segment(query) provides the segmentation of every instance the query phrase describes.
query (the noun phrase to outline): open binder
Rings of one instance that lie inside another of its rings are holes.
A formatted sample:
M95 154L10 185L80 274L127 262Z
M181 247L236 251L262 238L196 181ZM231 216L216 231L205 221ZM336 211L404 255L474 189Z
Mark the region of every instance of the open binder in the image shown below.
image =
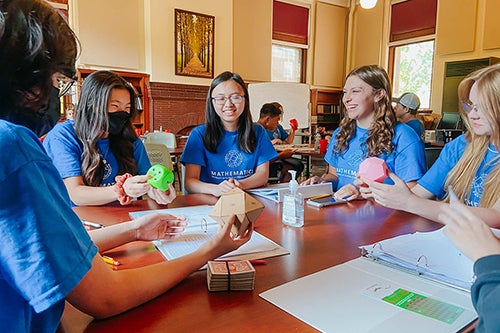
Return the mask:
M292 281L263 292L259 296L322 332L367 332L371 333L404 332L408 333L433 332L458 332L478 318L471 302L470 289L473 278L472 262L455 248L452 242L443 234L442 229L432 232L407 234L360 247L362 256L344 263Z
M362 255L367 258L372 259L379 263L413 274L456 288L469 292L474 279L473 266L473 262L459 251L443 232L443 228L432 232L420 232L398 236L369 245L360 247Z

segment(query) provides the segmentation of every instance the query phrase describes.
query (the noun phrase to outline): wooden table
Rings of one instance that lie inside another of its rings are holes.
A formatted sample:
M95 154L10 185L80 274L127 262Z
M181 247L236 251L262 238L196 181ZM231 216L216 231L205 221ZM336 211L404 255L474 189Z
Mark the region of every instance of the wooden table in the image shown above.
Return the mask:
M294 155L299 155L302 161L306 162L304 173L305 178L308 179L311 175L312 158L319 158L322 160L324 159L325 153L322 153L313 149L315 145L311 144L307 146L308 145L301 145L286 144L282 145L273 145L277 151L283 151L291 149L294 150Z
M373 243L386 238L417 231L430 231L439 228L438 224L414 215L385 208L368 201L361 201L319 209L305 206L305 226L301 228L288 227L281 224L281 205L259 197L266 207L255 223L255 230L280 244L290 251L290 255L266 259L266 265L256 265L255 290L242 292L207 292L206 271L195 272L173 289L161 296L135 309L106 320L94 320L67 304L60 332L221 332L315 332L316 330L259 297L259 293L290 281L361 256L357 246ZM134 211L163 208L150 201L136 201L131 206L78 207L74 210L81 218L107 225L128 220L128 211ZM160 262L164 259L149 242L136 242L107 253L122 262L120 270ZM168 207L174 207L204 204L215 204L217 199L208 195L188 195L179 197Z
M178 147L174 148L168 148L169 152L172 157L178 157L182 155L184 148L182 147Z

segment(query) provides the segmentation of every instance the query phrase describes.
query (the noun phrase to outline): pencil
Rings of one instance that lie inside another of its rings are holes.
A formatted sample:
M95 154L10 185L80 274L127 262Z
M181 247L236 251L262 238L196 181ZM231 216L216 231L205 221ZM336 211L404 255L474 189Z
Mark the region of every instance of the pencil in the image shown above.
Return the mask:
M104 256L103 254L102 258L105 262L111 265L116 266L120 265L120 262L115 260L112 258L108 256Z
M323 198L330 196L332 195L330 194L322 194L320 195L319 195L309 198L309 200L315 200Z

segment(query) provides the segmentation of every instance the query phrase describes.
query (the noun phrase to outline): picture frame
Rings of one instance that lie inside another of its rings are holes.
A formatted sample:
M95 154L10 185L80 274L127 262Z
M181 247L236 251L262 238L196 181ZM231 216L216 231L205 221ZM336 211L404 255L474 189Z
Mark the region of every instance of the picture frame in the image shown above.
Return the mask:
M182 10L175 8L175 75L192 76L206 78L214 78L214 44L215 22L215 17L208 15Z

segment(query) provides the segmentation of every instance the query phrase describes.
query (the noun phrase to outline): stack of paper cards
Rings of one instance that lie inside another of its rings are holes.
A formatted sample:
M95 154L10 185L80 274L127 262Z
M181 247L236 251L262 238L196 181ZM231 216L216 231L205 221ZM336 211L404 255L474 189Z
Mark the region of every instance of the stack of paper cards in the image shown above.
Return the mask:
M251 263L247 260L243 260L241 261L209 261L207 271L207 282L209 291L232 291L253 290L254 286L255 270Z

